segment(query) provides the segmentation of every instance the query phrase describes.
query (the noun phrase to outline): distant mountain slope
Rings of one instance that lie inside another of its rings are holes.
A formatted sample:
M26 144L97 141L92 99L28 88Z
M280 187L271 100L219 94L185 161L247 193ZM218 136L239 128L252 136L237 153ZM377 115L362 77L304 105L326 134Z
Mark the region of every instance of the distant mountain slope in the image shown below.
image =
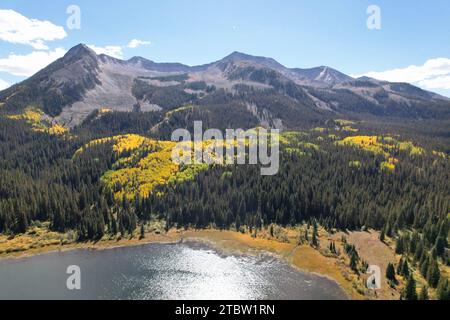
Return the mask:
M62 58L57 60L28 79L5 90L0 93L0 101L5 102L6 107L11 110L18 109L31 105L41 107L44 112L51 116L55 116L61 113L63 108L83 99L83 95L90 89L94 89L97 85L101 85L98 78L100 70L98 56L90 49L85 46L80 45L73 48Z
M339 84L346 82L350 82L354 80L353 78L331 68L324 66L314 68L306 69L292 69L292 71L302 79L306 85L311 84L315 84L319 86L331 86Z
M85 45L80 44L73 48L63 57L24 81L0 92L0 102L4 103L1 112L16 113L30 106L42 109L49 119L69 127L77 126L94 111L100 109L123 111L139 110L144 111L171 110L188 105L195 105L209 110L199 114L219 114L230 108L236 117L251 118L265 125L287 128L298 126L305 121L312 121L334 114L372 115L405 118L450 118L450 100L406 83L391 83L368 78L355 79L331 68L325 66L307 69L287 68L271 58L253 56L238 52L234 52L221 60L201 66L189 66L178 63L158 63L137 56L126 61L95 53Z

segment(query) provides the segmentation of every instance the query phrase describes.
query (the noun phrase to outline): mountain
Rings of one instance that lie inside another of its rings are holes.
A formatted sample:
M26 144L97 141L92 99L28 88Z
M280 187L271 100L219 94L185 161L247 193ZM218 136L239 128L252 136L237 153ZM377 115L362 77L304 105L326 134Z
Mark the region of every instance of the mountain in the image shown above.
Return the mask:
M63 108L83 99L86 92L101 84L98 78L100 71L99 59L95 52L82 44L73 48L62 58L57 60L28 79L5 90L0 93L0 101L4 102L9 109L20 109L29 105L33 105L40 106L49 116L55 116L61 113Z
M292 71L296 74L304 79L306 85L311 84L315 84L319 86L333 86L341 83L353 81L354 79L338 71L331 68L324 66L319 67L306 69L293 69Z
M171 110L188 105L195 105L204 108L209 115L223 114L224 109L236 111L236 116L272 126L287 128L299 126L303 122L338 114L363 116L368 115L419 119L424 118L450 118L450 103L448 99L406 83L391 83L368 78L355 79L327 66L306 69L288 68L271 58L253 56L238 52L234 52L221 60L200 66L189 66L178 63L159 63L140 57L134 57L126 61L103 55L98 55L85 45L81 44L69 50L66 55L24 81L0 92L0 103L4 104L2 112L16 113L30 106L39 107L51 121L70 127L80 124L95 110L106 109L117 111L131 111L137 109L143 111ZM228 119L228 124L234 123L232 119Z

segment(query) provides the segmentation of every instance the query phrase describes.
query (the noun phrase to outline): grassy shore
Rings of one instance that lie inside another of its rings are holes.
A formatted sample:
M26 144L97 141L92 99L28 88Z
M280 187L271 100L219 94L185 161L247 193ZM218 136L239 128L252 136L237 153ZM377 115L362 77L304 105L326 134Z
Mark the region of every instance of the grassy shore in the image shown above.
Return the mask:
M287 239L280 240L269 236L263 233L256 238L248 233L243 233L231 231L202 230L200 231L188 231L184 234L186 238L198 241L204 241L228 253L257 254L261 252L266 252L271 253L283 259L301 271L311 273L328 278L336 282L346 293L350 299L364 299L366 298L362 292L358 292L361 288L355 285L353 277L349 276L349 269L337 259L323 255L320 251L315 249L308 245L298 245L296 240L297 236L295 230L286 230Z
M347 294L350 299L399 299L399 293L388 286L383 273L383 288L375 293L365 288L365 275L354 273L349 267L349 259L344 253L341 233L330 234L321 228L319 234L320 246L315 249L308 244L298 244L298 235L304 232L306 226L299 226L289 229L277 227L270 232L268 228L260 231L251 233L246 229L241 232L231 231L222 231L213 229L197 230L172 229L166 232L161 228L162 224L154 223L147 225L144 239L139 239L138 233L133 237L117 237L111 238L105 237L95 242L77 242L75 235L69 232L62 234L49 231L47 226L32 227L26 234L9 237L0 234L0 258L20 258L44 253L77 249L84 249L99 250L117 247L141 245L151 243L175 243L185 240L204 242L225 253L238 254L258 254L262 252L270 253L286 261L299 270L323 276L335 281ZM377 264L381 266L384 274L384 266L395 258L390 247L377 241L377 233L361 232L346 235L349 241L357 245L362 257L371 264ZM335 242L341 254L331 254L327 248L331 240Z
M27 233L14 236L0 235L0 259L11 258L21 258L49 252L74 250L75 249L83 249L98 250L118 247L133 246L151 243L175 243L182 240L182 232L177 230L173 229L168 232L150 231L145 233L145 238L141 239L137 236L120 237L122 236L110 237L106 236L97 241L89 241L81 242L76 240L76 236L73 232L64 233L60 233L49 231L47 226L30 228Z

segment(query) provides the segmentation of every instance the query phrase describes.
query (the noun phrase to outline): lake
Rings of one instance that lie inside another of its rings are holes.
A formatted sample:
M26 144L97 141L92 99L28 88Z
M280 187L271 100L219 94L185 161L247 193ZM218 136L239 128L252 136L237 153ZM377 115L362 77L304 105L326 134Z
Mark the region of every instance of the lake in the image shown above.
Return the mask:
M176 244L152 244L103 250L88 250L84 249L52 253L17 259L0 260L0 299L56 299L60 300L73 299L154 299L158 300L175 299L187 300L208 299L219 300L300 299L316 300L321 299L346 299L346 295L334 281L307 273L300 272L283 261L272 256L264 254L256 255L225 255L203 244L193 242ZM81 290L67 290L66 281L70 275L65 272L70 265L80 266L81 274Z

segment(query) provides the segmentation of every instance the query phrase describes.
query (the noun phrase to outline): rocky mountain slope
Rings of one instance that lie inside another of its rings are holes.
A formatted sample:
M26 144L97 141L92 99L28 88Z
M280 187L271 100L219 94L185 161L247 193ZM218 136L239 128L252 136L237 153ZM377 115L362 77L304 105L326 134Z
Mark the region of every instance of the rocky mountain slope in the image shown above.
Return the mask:
M125 61L102 55L98 55L86 46L81 44L73 48L64 56L25 81L0 92L0 103L4 104L2 112L16 113L28 107L35 107L44 111L48 120L70 127L78 125L95 110L132 111L176 110L187 105L194 105L207 108L209 113L223 113L226 109L239 110L238 114L252 117L262 124L279 127L295 127L301 122L327 115L347 114L362 116L369 115L418 119L425 118L450 118L450 100L405 83L390 83L368 78L354 79L336 70L325 66L308 69L288 68L271 58L257 57L235 52L219 61L200 66L189 66L177 63L157 63L137 56Z

